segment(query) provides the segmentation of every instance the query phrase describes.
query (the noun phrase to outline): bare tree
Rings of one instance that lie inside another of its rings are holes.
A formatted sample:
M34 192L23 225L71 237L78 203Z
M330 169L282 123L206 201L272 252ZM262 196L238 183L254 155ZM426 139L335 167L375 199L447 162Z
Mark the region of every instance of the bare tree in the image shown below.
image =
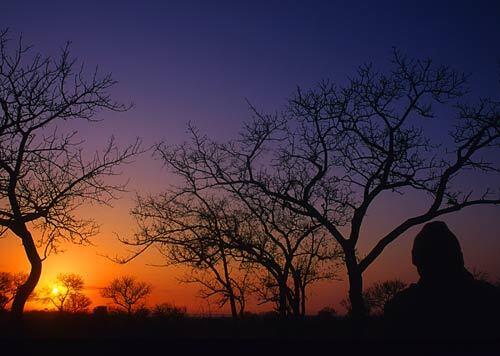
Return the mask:
M331 242L326 234L313 232L310 238L305 241L302 246L302 250L299 254L296 262L292 265L291 269L295 291L295 294L300 296L297 301L301 305L296 307L300 309L300 315L306 316L306 302L308 298L307 292L312 284L322 280L339 280L337 271L340 258L340 251L336 248L331 248Z
M364 299L366 302L369 310L375 313L382 313L386 303L393 298L407 287L406 283L398 279L377 282L365 290L364 295Z
M88 312L88 308L92 303L91 299L85 295L81 293L72 293L68 298L65 304L65 308L67 312L74 313L84 313Z
M213 199L185 191L181 192L171 192L145 198L138 197L136 206L132 212L138 224L139 229L133 239L121 239L124 244L142 247L137 253L126 259L118 259L118 262L126 263L153 245L166 257L166 266L179 264L187 266L191 269L180 281L186 283L195 283L201 286L199 296L205 299L212 298L218 298L219 307L223 307L226 303L230 306L232 317L236 318L244 312L249 280L247 271L249 267L241 259L237 259L232 254L228 245L228 220L232 218L228 214L228 201L224 199Z
M325 279L336 279L336 264L339 256L337 247L331 239L326 239L322 227L310 219L282 207L277 201L264 195L246 194L237 191L233 191L239 200L243 201L250 214L246 215L243 221L247 233L242 235L235 246L236 250L240 250L247 259L265 268L266 272L261 284L262 288L257 292L262 302L275 302L279 315L305 316L306 310L307 288L315 282Z
M189 265L192 272L181 281L201 284L200 296L204 298L218 297L220 307L229 302L233 319L243 314L247 296L251 290L256 291L261 303L275 302L281 315L291 314L296 316L305 315L306 287L318 280L332 277L332 271L321 267L336 257L331 251L331 240L326 240L323 234L316 230L317 226L300 216L293 216L289 211L281 209L271 201L259 199L246 199L236 194L229 195L214 191L199 192L187 172L176 171L174 167L173 172L184 178L184 185L168 193L138 199L136 207L132 212L140 228L133 239L121 241L127 244L140 247L139 251L131 257L120 262L127 262L151 246L156 246L167 258L168 263ZM255 277L260 272L269 277L271 281L256 277L250 278L250 270ZM261 286L252 287L252 282L260 280ZM168 158L162 157L169 164Z
M166 258L177 263L191 263L194 272L183 281L200 283L203 287L200 296L205 297L221 296L220 303L230 302L233 318L244 311L237 311L237 303L241 306L245 296L237 291L246 290L257 296L259 304L273 303L280 316L292 315L296 317L306 315L307 288L317 281L336 278L336 261L340 256L337 247L325 234L321 226L310 219L283 207L274 199L262 194L247 194L241 190L224 191L219 189L207 189L193 176L194 170L180 168L187 157L172 155L169 149L159 144L157 153L169 168L183 179L184 184L168 193L139 199L133 213L139 225L139 231L132 240L123 239L124 243L141 247L136 256L152 245L159 246L160 251L167 249ZM240 271L242 266L253 270L253 283L246 284L247 279L236 278L230 271L234 263ZM199 271L210 272L204 274Z
M187 307L179 307L169 303L161 303L156 305L155 305L152 311L152 315L157 318L170 319L178 320L182 319L186 316L187 312Z
M133 277L129 276L123 276L113 280L109 285L101 290L101 296L112 300L114 304L126 311L129 316L131 316L134 310L137 305L142 306L141 302L151 293L151 286L144 282L138 281Z
M231 315L233 319L241 318L245 314L247 302L252 290L251 273L256 271L251 265L243 262L239 264L233 261L228 264L226 257L227 271L227 275L224 274L224 267L221 271L217 264L207 265L202 268L193 266L190 272L180 279L181 283L192 283L200 285L198 296L203 299L207 299L216 298L218 307L221 308L229 304L231 311Z
M36 298L45 303L51 304L61 313L68 310L73 311L77 311L83 307L83 310L90 305L89 300L86 296L81 293L84 287L84 281L82 277L76 274L70 273L62 273L57 276L55 281L50 285L43 287ZM84 306L87 302L88 304Z
M9 230L21 240L32 269L25 284L19 288L12 305L12 313L20 318L26 301L38 282L42 268L42 262L51 252L57 252L60 242L67 241L85 245L89 238L99 231L95 222L78 216L77 209L87 202L107 204L114 198L114 193L123 190L123 185L109 182L105 177L119 174L117 168L139 152L139 142L134 143L122 150L118 149L112 137L102 151L94 154L84 154L83 141L76 131L61 129L69 121L96 122L95 115L99 110L123 111L129 108L110 99L109 91L116 83L110 75L100 76L97 70L88 75L80 65L70 56L69 45L65 46L58 57L45 57L32 51L31 47L24 45L21 38L15 45L9 40L7 30L0 33L0 224L3 233ZM37 241L32 235L33 230L39 231Z
M294 215L274 204L269 203L261 205L259 209L253 210L252 215L246 217L243 223L245 227L240 237L235 239L234 250L256 265L260 265L264 272L259 275L261 282L256 284L254 291L258 298L260 304L269 302L274 304L278 313L282 316L289 315L296 317L305 316L308 288L315 282L327 279L331 280L336 279L338 252L331 239L327 239L323 231L313 224L299 216Z
M460 188L456 183L460 173L467 171L495 174L499 172L498 163L488 153L498 149L500 142L500 102L484 98L476 105L454 105L465 93L466 77L444 66L436 66L429 60L412 60L394 51L391 70L386 74L377 72L369 65L360 67L356 77L352 78L343 88L326 82L309 91L298 90L282 114L265 115L252 107L254 118L245 127L240 138L223 144L212 141L192 129L192 141L178 146L159 145L166 159L178 171L187 172L199 191L216 187L248 197L264 195L280 204L282 208L311 219L322 226L341 247L349 281L349 295L355 317L366 315L363 299L363 274L389 244L411 228L440 216L473 206L499 204L498 187L484 187L483 191ZM392 193L403 195L411 190L430 198L426 210L404 219L380 237L364 256L359 256L357 249L365 223L366 214L381 194ZM442 116L457 110L449 139L440 139L441 146L432 143L419 120L434 118L433 105L443 105Z
M18 273L0 272L0 310L5 310L7 306L14 298L17 292L20 287L27 279L27 275L23 273Z

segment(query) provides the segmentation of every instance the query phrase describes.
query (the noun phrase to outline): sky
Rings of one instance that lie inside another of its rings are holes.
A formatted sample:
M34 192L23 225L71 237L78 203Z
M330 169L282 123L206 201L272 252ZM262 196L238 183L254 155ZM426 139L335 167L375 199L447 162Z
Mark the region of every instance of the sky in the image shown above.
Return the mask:
M0 28L9 27L12 34L22 33L25 40L34 45L36 50L46 54L55 54L69 40L73 54L91 67L98 65L103 72L111 72L118 83L112 93L115 99L134 105L127 113L101 113L102 122L78 128L90 151L103 146L112 134L123 146L139 135L146 146L162 140L178 144L187 138L186 124L191 121L203 132L219 140L235 137L243 122L249 118L248 100L259 109L272 112L280 109L297 86L308 88L325 78L342 84L361 63L370 62L383 69L387 64L392 48L396 47L409 55L433 60L471 74L470 88L474 96L496 96L500 93L499 76L500 47L498 43L500 32L500 3L495 1L189 1L18 1L0 2ZM147 254L126 265L116 265L102 255L124 255L128 252L117 242L116 235L127 236L133 232L134 224L129 215L135 193L155 193L167 186L173 178L150 156L144 156L123 170L123 177L130 180L128 193L123 194L113 207L89 207L84 211L101 223L101 232L89 247L65 246L65 252L51 257L44 263L41 284L50 282L59 271L80 273L87 281L87 291L97 305L103 303L97 291L115 275L132 274L152 284L154 292L149 302L166 301L185 306L192 312L217 312L196 298L196 287L178 284L182 269L149 266L160 261L156 255ZM500 207L472 208L444 219L458 236L463 248L467 265L500 277L500 226L494 223L500 215ZM413 229L386 250L365 275L367 285L376 280L394 278L415 282L417 275L410 262L411 239L418 230ZM383 198L369 215L364 248L375 242L375 238L413 211L426 205L424 200L411 200L411 196L407 200ZM311 313L327 305L336 307L347 291L346 281L325 283L313 289L309 303ZM0 240L0 270L20 271L28 268L19 242L13 235Z

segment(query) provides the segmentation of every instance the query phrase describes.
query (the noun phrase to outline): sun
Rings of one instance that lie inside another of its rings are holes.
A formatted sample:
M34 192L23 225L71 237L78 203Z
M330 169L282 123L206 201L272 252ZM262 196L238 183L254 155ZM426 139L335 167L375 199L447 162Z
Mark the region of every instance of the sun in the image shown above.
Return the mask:
M56 296L60 294L60 292L61 292L59 287L55 286L52 289L52 294Z

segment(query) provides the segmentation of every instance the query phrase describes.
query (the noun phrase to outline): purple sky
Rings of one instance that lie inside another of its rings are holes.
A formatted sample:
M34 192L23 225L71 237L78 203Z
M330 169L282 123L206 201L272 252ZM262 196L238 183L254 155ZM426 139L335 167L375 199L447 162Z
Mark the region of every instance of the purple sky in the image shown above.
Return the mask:
M182 1L20 1L5 2L1 5L0 18L1 27L10 27L14 33L20 32L42 52L58 49L67 39L73 42L73 53L91 65L99 64L103 71L111 71L121 83L116 92L118 99L134 101L136 109L119 118L151 137L176 135L183 132L185 122L192 120L217 134L221 134L221 125L229 131L237 129L248 114L245 97L259 107L271 110L278 109L297 85L309 86L326 77L340 83L361 63L370 61L383 66L388 59L393 45L412 56L428 57L472 74L472 84L477 94L490 95L498 92L497 64L500 59L498 40L500 32L500 4L496 1L404 1L355 2L351 1L202 1L198 2Z

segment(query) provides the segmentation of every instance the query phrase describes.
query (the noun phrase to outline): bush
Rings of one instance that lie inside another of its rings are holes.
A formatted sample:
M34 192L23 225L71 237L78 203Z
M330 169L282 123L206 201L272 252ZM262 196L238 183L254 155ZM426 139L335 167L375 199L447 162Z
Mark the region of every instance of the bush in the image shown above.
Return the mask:
M186 307L178 307L174 305L167 303L162 303L156 305L153 309L153 316L155 317L167 319L175 319L177 320L182 319L186 316L187 312Z
M337 316L337 314L336 310L332 307L325 307L318 311L317 316L317 317L325 319L328 319L333 318Z
M279 313L276 311L266 311L268 312L263 312L259 314L260 317L264 319L279 319L280 317Z
M96 306L93 310L93 315L97 317L101 317L109 315L108 314L108 310L107 306Z
M242 319L256 319L260 316L258 314L253 312L245 311L241 316Z
M151 314L151 310L148 308L144 306L143 306L139 308L134 313L136 317L141 318L146 318L150 316Z

